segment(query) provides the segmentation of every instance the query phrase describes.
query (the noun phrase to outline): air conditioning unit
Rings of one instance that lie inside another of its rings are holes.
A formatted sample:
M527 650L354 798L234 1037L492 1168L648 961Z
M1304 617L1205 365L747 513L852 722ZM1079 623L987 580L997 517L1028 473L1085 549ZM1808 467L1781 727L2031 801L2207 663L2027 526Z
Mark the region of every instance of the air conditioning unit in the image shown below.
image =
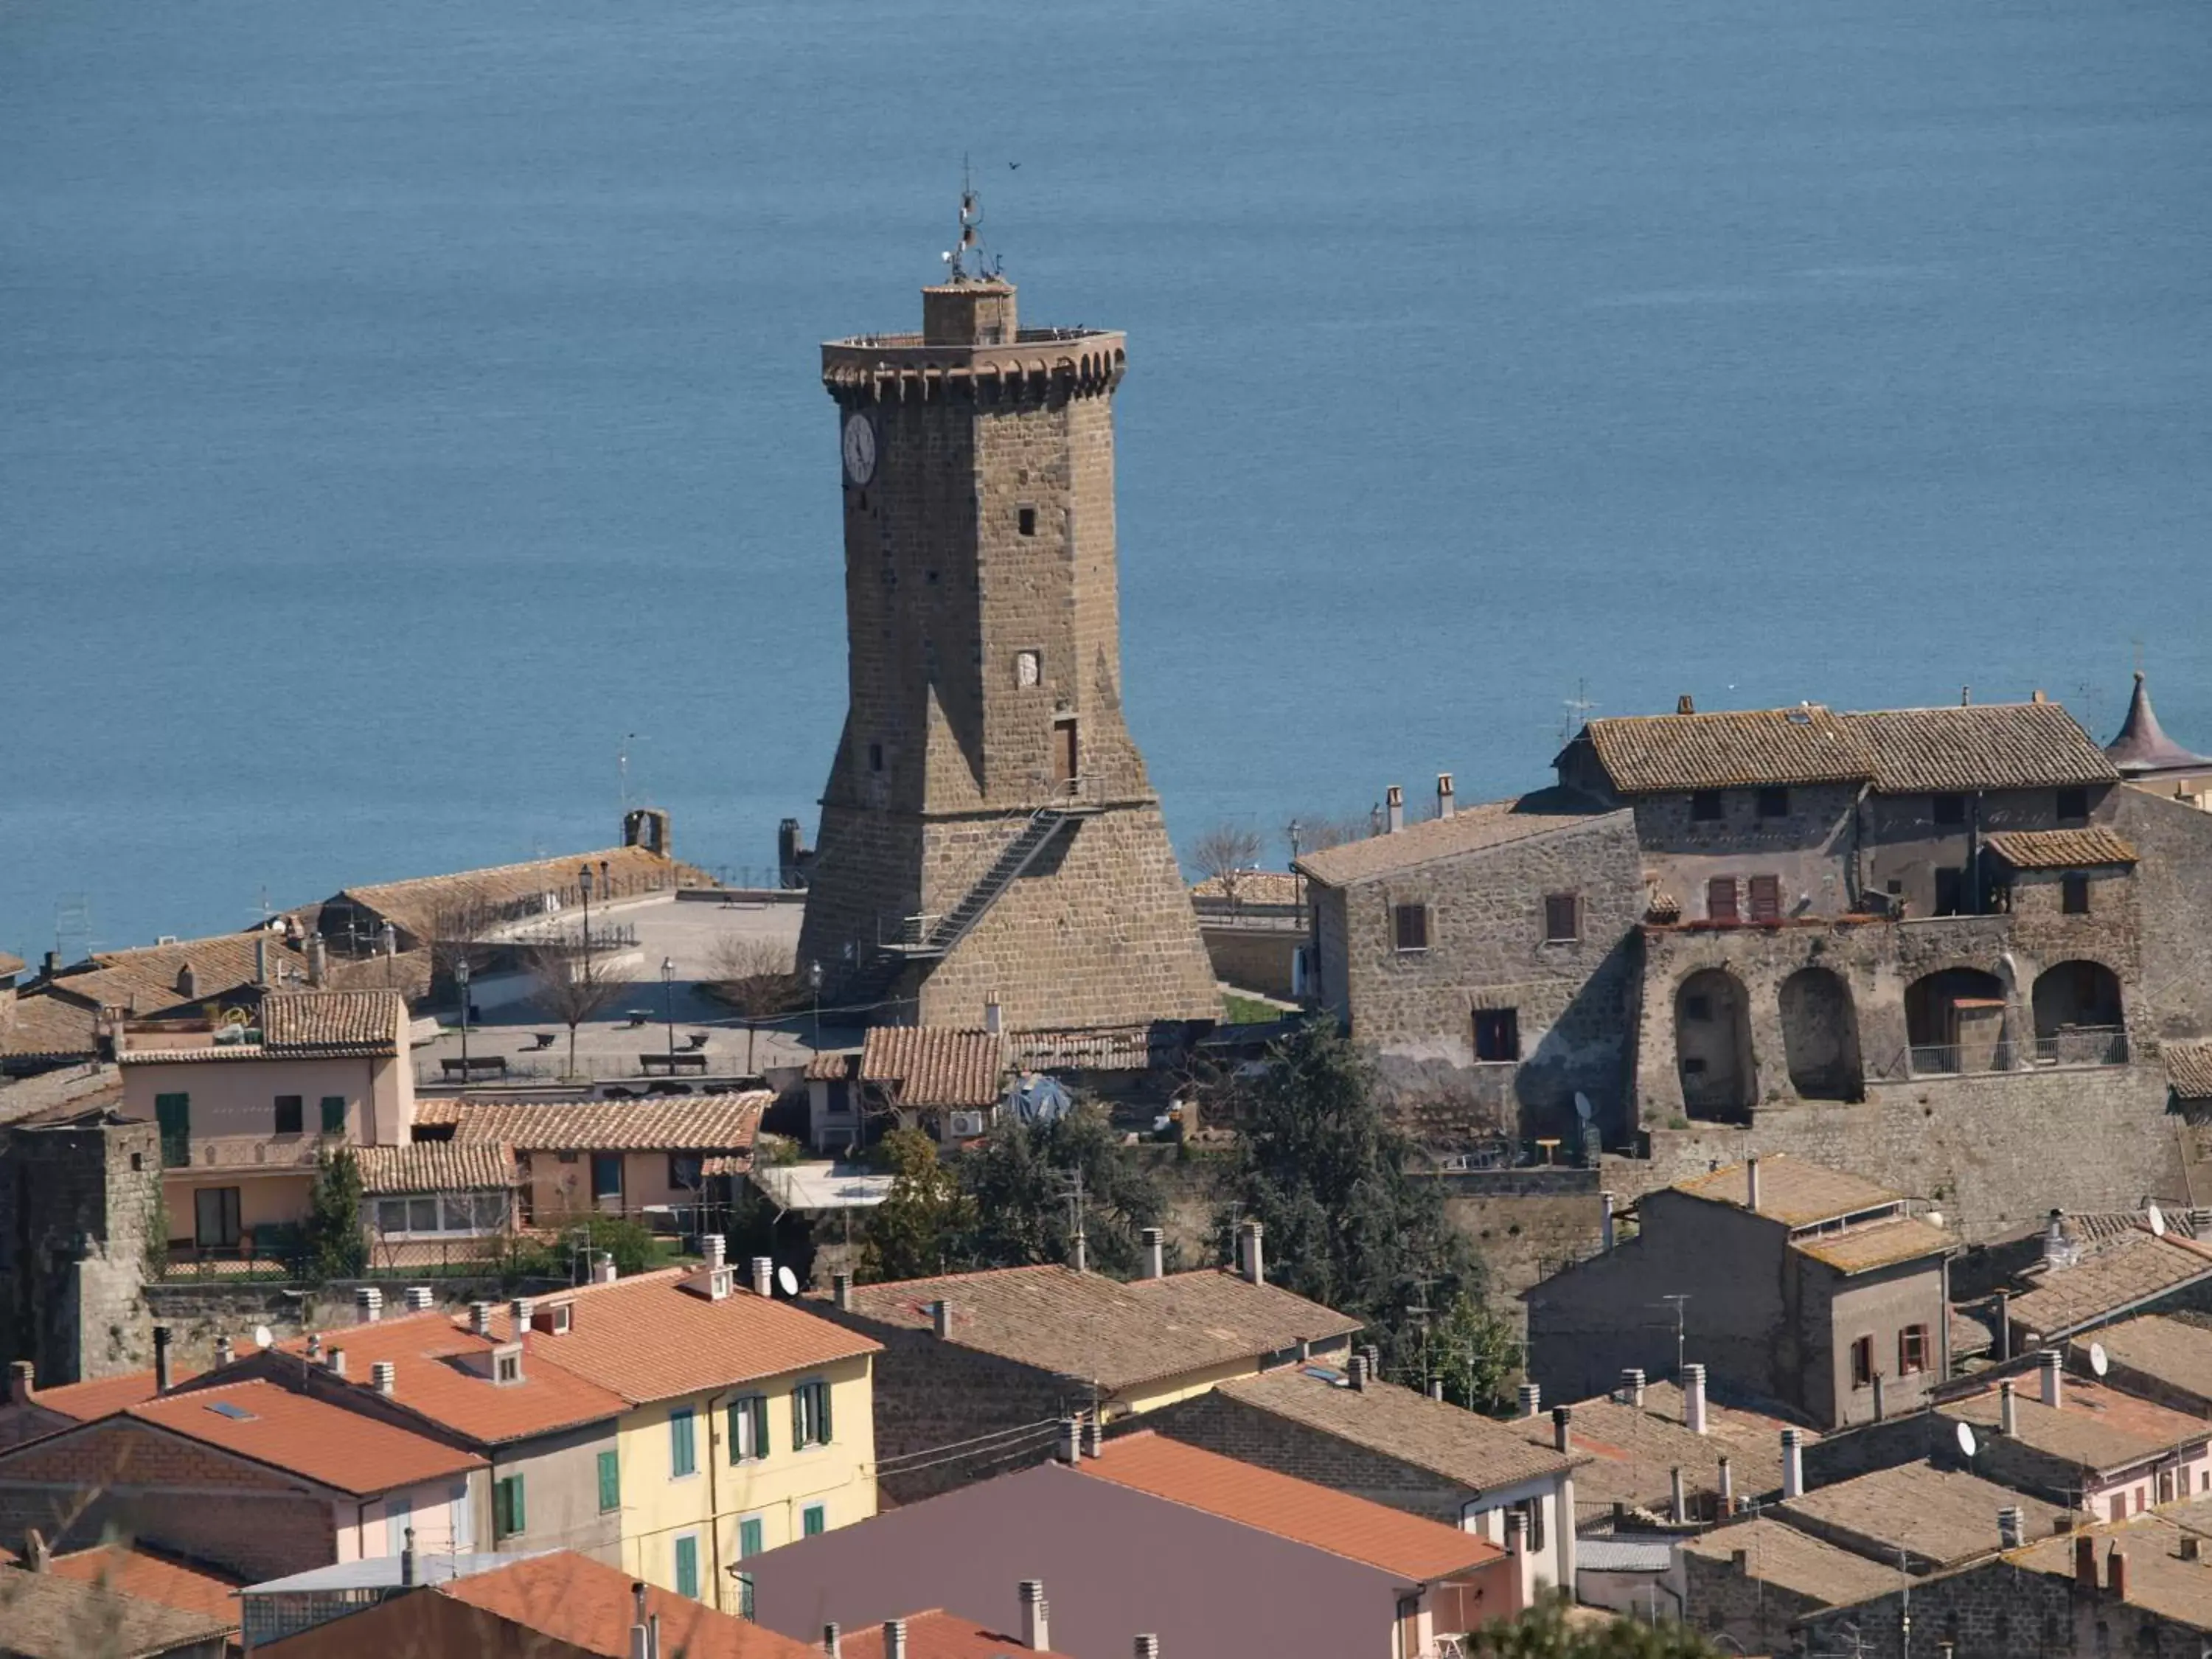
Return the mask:
M985 1115L980 1110L964 1110L951 1113L951 1135L955 1139L970 1139L981 1136L985 1131Z

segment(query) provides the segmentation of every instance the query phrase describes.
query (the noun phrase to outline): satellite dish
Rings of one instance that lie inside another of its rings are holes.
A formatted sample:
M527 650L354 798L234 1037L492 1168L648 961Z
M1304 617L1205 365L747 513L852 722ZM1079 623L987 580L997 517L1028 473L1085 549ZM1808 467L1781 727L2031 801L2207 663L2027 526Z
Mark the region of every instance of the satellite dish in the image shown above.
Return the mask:
M1928 1224L1940 1230L1945 1226L1945 1218L1942 1212L1936 1210L1930 1210L1925 1212L1924 1218Z
M1978 1452L1978 1440L1972 1427L1968 1423L1960 1422L1956 1425L1955 1437L1960 1450L1970 1461Z
M1586 1094L1578 1091L1573 1097L1574 1108L1579 1120L1584 1123L1589 1123L1594 1119L1595 1108Z
M2166 1230L2166 1224L2160 1206L2154 1202L2149 1202L2145 1206L2146 1215L2149 1230L2154 1237L2163 1237Z
M274 1340L273 1335L269 1327L264 1324L256 1326L253 1334L254 1340L258 1347L266 1351L273 1346Z
M778 1267L776 1271L776 1283L787 1297L795 1297L799 1291L799 1284L793 1270L787 1265Z
M2092 1342L2088 1351L2089 1364L2095 1376L2101 1378L2106 1375L2110 1365L2106 1352L2100 1342Z

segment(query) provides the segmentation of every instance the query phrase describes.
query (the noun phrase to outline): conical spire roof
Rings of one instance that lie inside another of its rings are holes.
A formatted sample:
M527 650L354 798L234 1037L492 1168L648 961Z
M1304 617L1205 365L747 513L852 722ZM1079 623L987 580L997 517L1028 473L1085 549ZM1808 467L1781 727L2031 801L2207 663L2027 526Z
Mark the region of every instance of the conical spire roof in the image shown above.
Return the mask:
M2212 761L2182 748L2163 732L2149 699L2143 672L2137 670L2129 710L2118 735L2105 750L2108 757L2124 775L2132 777L2169 772L2212 770Z

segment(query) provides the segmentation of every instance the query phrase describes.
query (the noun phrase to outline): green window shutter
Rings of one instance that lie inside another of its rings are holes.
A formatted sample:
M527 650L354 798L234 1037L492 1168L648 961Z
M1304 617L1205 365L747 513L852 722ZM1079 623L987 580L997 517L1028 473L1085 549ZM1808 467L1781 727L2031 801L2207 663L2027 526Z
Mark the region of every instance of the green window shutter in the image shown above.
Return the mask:
M738 1537L738 1552L741 1558L747 1558L762 1553L763 1541L763 1522L757 1517L740 1521Z
M826 1445L832 1439L831 1415L831 1391L830 1384L825 1381L815 1385L817 1393L818 1419L817 1425L817 1441Z
M342 1096L325 1096L321 1098L321 1130L325 1134L343 1134L345 1128L347 1099Z
M675 1544L676 1579L678 1594L697 1600L699 1594L699 1568L698 1541L696 1536L686 1535L677 1539Z
M513 1491L511 1504L514 1531L520 1534L526 1530L526 1514L524 1476L519 1474L510 1477Z
M826 1530L826 1515L824 1506L819 1504L807 1506L803 1512L803 1533L805 1537L817 1536Z
M793 1390L791 1396L792 1419L792 1443L794 1449L804 1448L808 1443L806 1413L804 1384Z
M189 1165L190 1108L188 1093L157 1094L155 1104L163 1164L173 1168Z
M670 1419L672 1477L687 1476L696 1472L696 1445L694 1433L694 1418L692 1409L685 1407L672 1413Z
M603 1513L620 1508L619 1460L617 1451L601 1451L598 1455L599 1508Z

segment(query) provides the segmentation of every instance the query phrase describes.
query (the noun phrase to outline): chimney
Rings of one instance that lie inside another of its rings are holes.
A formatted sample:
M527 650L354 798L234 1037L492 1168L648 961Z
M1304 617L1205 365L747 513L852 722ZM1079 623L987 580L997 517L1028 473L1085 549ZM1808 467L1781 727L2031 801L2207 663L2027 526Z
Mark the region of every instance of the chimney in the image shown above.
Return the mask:
M1441 1375L1431 1375L1427 1381L1427 1395L1431 1400L1441 1402L1445 1399L1445 1380Z
M834 1621L826 1623L823 1627L821 1646L825 1659L842 1659L841 1632L839 1625Z
M1738 1549L1731 1552L1730 1559L1732 1569L1741 1577L1749 1577L1750 1556L1748 1550Z
M1382 1366L1379 1346L1370 1343L1363 1345L1361 1351L1366 1356L1369 1375L1371 1380L1382 1381Z
M411 1587L416 1583L416 1555L415 1545L415 1529L410 1526L404 1529L403 1548L399 1559L400 1583L403 1587Z
M1063 1415L1059 1421L1056 1447L1057 1461L1073 1466L1077 1462L1079 1455L1080 1432L1080 1420L1073 1415Z
M939 1339L949 1339L952 1330L953 1306L949 1300L940 1298L931 1304L933 1333Z
M2107 1577L2106 1588L2114 1599L2125 1601L2128 1593L2126 1555L2116 1541L2109 1550L2106 1560Z
M321 988L325 985L327 978L327 951L325 943L320 933L310 935L307 945L307 982L312 988Z
M309 1364L319 1364L325 1359L323 1339L319 1332L312 1331L307 1334L305 1348L305 1357Z
M1264 1243L1264 1225L1258 1220L1247 1220L1239 1224L1240 1263L1243 1278L1255 1285L1265 1284Z
M1160 1647L1158 1636L1148 1633L1136 1635L1133 1641L1133 1650L1134 1659L1160 1659Z
M1744 1163L1747 1194L1746 1208L1756 1213L1760 1209L1760 1193L1759 1160L1756 1157L1747 1158Z
M2035 688L2032 693L2031 701L2035 703L2041 704L2048 702L2047 695L2045 690L2041 688Z
M29 1360L15 1360L10 1365L9 1403L20 1406L28 1403L35 1387L35 1364Z
M1623 1403L1639 1409L1644 1406L1646 1382L1644 1371L1639 1368L1630 1367L1623 1370L1621 1380L1621 1398Z
M2010 1360L2009 1292L2001 1290L1995 1293L1994 1303L1995 1310L1994 1358L1998 1364Z
M2083 1534L2075 1535L2074 1575L2077 1589L2085 1594L2094 1595L2099 1587L2095 1553L2095 1540L2092 1536Z
M2017 1435L2016 1396L2015 1385L2011 1380L2005 1380L1999 1383L1999 1431L2008 1437Z
M717 1231L710 1231L700 1235L701 1251L706 1267L710 1269L719 1268L726 1265L727 1240L725 1235Z
M841 1269L832 1273L833 1304L838 1310L850 1311L852 1305L853 1274L849 1269Z
M1095 1411L1084 1417L1080 1430L1080 1450L1085 1457L1096 1459L1103 1455L1103 1425Z
M434 1294L430 1287L425 1285L408 1286L404 1292L405 1304L410 1312L428 1312L434 1304Z
M1686 1504L1683 1472L1679 1465L1670 1468L1670 1517L1676 1524L1686 1521Z
M651 1628L648 1623L647 1585L641 1582L634 1582L631 1587L634 1602L634 1620L629 1630L629 1659L651 1659Z
M1348 1362L1347 1372L1350 1387L1356 1391L1364 1391L1368 1379L1368 1362L1364 1354L1354 1352Z
M1613 1206L1614 1194L1604 1192L1600 1194L1601 1206L1601 1246L1602 1253L1610 1254L1615 1249L1616 1235Z
M397 932L392 923L387 921L382 925L380 936L380 944L383 954L387 957L396 957L398 952Z
M1553 1408L1552 1413L1555 1450L1561 1455L1570 1454L1572 1449L1571 1421L1572 1407L1563 1405Z
M1722 1519L1734 1513L1734 1496L1731 1460L1723 1455L1717 1462L1717 1486L1718 1513Z
M372 1382L376 1392L388 1399L396 1395L396 1364L391 1361L376 1361L372 1364Z
M1402 787L1395 784L1389 786L1386 793L1386 833L1397 834L1402 830L1404 823L1404 805Z
M471 1329L476 1335L489 1338L492 1333L492 1304L488 1301L476 1301L470 1304ZM514 1334L519 1336L521 1333L519 1328Z
M519 1339L531 1325L533 1318L533 1304L530 1298L517 1297L510 1303L509 1310L511 1326L510 1336Z
M885 1659L907 1659L907 1624L903 1619L885 1620L882 1627L884 1638L883 1647Z
M2055 1207L2049 1211L2043 1243L2043 1262L2046 1268L2057 1267L2065 1243L2062 1211Z
M380 1322L382 1304L382 1291L374 1285L358 1287L356 1292L356 1323L373 1323Z
M265 987L270 984L268 936L264 932L257 937L255 948L254 984Z
M1148 1227L1142 1230L1140 1237L1143 1248L1144 1263L1141 1277L1146 1279L1159 1279L1164 1277L1164 1231L1159 1227Z
M1517 1562L1527 1553L1528 1514L1518 1507L1507 1508L1505 1514L1505 1547L1508 1556Z
M2024 1543L2024 1512L2019 1506L2004 1506L1998 1510L1998 1523L2001 1547L2015 1547Z
M346 1365L345 1351L342 1346L333 1346L328 1349L325 1363L327 1370L333 1376L343 1379L346 1375Z
M172 1330L167 1324L156 1324L153 1327L154 1364L156 1393L167 1394L172 1385Z
M51 1571L52 1561L52 1549L41 1532L34 1528L28 1531L26 1536L25 1556L31 1571L40 1573Z
M1517 1414L1523 1418L1534 1418L1540 1414L1540 1385L1533 1382L1521 1383L1516 1390Z
M592 1271L592 1282L598 1284L611 1284L617 1281L618 1273L612 1253L602 1251L596 1255Z
M58 977L62 965L58 951L48 951L44 955L41 977L48 981Z
M229 1366L234 1360L234 1346L232 1340L228 1334L217 1336L214 1350L215 1364L217 1367Z
M1044 1595L1044 1588L1041 1580L1027 1579L1019 1582L1018 1593L1021 1607L1021 1635L1024 1644L1032 1650L1041 1650L1049 1649L1048 1622L1048 1607Z
M1781 1431L1784 1468L1784 1483L1783 1494L1785 1500L1801 1498L1803 1494L1802 1431L1795 1427L1784 1427Z
M1703 1435L1707 1432L1705 1366L1695 1363L1683 1365L1682 1389L1685 1426L1692 1433Z
M994 1036L1003 1034L1003 1015L1001 1004L994 997L986 1001L983 1012L983 1028L986 1033Z
M775 1265L771 1256L755 1256L750 1259L753 1294L765 1300L773 1297L775 1285Z
M1886 1375L1877 1370L1871 1377L1873 1420L1878 1423L1886 1419Z
M1684 693L1678 695L1677 715L1692 714L1696 712L1692 694Z
M1077 1274L1087 1274L1087 1237L1080 1229L1079 1221L1079 1230L1074 1233L1071 1241L1071 1267Z
M175 981L176 994L185 1000L196 1000L198 995L197 974L188 961L180 968Z
M2179 1537L2178 1545L2179 1559L2185 1561L2196 1562L2201 1559L2201 1539L2197 1534L2185 1532Z
M2057 1348L2045 1348L2039 1354L2041 1403L2049 1407L2057 1409L2062 1407L2061 1369L2063 1353Z
M1438 774L1437 783L1437 817L1440 819L1449 819L1455 816L1455 805L1454 783L1452 775L1449 773Z

